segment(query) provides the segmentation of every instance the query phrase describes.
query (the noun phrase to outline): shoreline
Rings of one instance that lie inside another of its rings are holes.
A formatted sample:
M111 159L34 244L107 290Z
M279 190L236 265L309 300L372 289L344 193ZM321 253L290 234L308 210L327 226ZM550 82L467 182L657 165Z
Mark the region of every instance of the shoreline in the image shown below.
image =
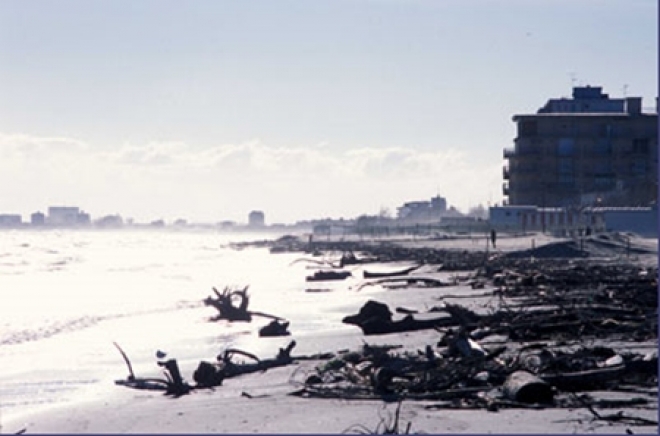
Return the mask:
M221 386L195 391L177 398L171 398L158 391L136 390L112 385L117 390L102 398L92 398L61 405L55 405L34 414L27 412L10 419L3 419L2 430L10 434L25 429L26 433L300 433L333 433L369 431L382 433L389 416L394 415L397 404L374 400L358 400L303 398L289 395L300 386L292 383L292 377L301 375L306 369L310 371L322 361L305 360L293 364L225 380ZM514 408L491 412L484 409L466 410L432 409L437 400L404 400L401 405L400 432L410 423L410 432L483 434L488 433L516 434L545 433L603 433L620 434L629 429L636 433L655 433L657 426L638 426L595 419L593 414L585 407L532 409ZM438 342L439 333L433 330L425 330L364 337L356 326L353 330L344 328L318 336L298 338L294 335L282 341L296 339L300 344L293 354L309 354L359 348L363 342L372 345L401 345L406 351L422 350L426 345ZM478 294L484 291L462 286L436 289L410 287L396 290L362 290L365 299L384 301L392 308L401 306L418 309L428 308L437 296ZM399 244L413 249L417 246L471 251L464 241L440 240L436 241L415 241ZM532 236L516 238L500 238L497 245L499 254L532 248ZM614 250L609 258L613 262L631 261L652 264L653 254L625 258L625 252ZM605 415L618 410L631 411L635 416L657 421L657 402L654 410L619 408L601 412ZM549 237L533 236L535 248L566 240ZM480 299L457 300L471 307L479 307ZM391 264L365 264L368 269L391 268ZM617 397L610 392L596 392L602 397ZM190 373L185 372L184 379L191 381Z

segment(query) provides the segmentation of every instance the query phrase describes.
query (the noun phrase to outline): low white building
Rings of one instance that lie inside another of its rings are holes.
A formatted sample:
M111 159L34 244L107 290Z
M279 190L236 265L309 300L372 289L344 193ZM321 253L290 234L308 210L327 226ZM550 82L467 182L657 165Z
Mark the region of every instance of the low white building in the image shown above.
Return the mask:
M605 225L601 214L593 209L553 207L543 208L536 206L495 206L489 208L489 221L491 228L500 231L523 232L536 231L567 235L574 232L603 230Z
M650 207L624 208L595 208L603 218L605 229L609 231L628 232L632 232L645 237L658 237L658 212L657 205Z
M657 206L632 208L618 207L549 208L542 208L535 206L497 206L489 208L489 223L492 228L499 231L520 232L544 232L567 236L576 233L606 231L631 232L636 233L641 236L654 237L658 235L658 219Z

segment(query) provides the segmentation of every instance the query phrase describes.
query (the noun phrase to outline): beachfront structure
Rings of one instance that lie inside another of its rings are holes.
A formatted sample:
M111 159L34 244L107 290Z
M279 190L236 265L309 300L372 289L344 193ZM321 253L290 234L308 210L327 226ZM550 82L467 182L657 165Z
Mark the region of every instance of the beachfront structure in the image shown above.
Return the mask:
M600 214L596 213L592 210L573 208L549 207L544 208L530 205L494 206L489 208L489 223L492 228L503 231L518 232L538 231L559 234L569 234L584 231L588 228L594 231L601 231L605 229L605 225Z
M82 211L77 207L66 207L56 206L48 208L48 215L46 221L48 225L57 226L73 226L91 224L90 215Z
M588 87L573 88L573 98L550 99L536 114L526 114L512 116L518 130L513 149L504 149L505 166L503 170L503 192L507 205L534 205L543 207L624 206L648 206L657 199L658 149L658 124L657 107L653 113L642 110L642 97L614 99L603 93L601 87Z
M495 206L489 208L489 226L497 231L516 232L540 232L564 236L584 234L605 231L632 232L645 237L658 237L658 212L656 204L650 207L584 207L580 208L550 207L544 208L526 205L518 206Z
M641 236L658 238L658 211L657 204L650 207L624 208L595 208L595 212L601 215L607 231L632 232Z

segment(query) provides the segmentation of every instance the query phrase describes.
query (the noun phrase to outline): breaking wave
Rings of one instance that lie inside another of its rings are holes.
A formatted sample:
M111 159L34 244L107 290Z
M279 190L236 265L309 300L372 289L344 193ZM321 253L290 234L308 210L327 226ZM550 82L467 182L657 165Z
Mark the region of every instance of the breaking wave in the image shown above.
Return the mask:
M26 328L10 331L6 331L0 332L0 346L7 345L12 345L41 340L60 334L70 333L95 326L104 321L108 320L140 316L152 314L171 312L202 307L203 301L179 301L171 306L137 311L129 313L114 314L99 316L83 316L73 319L52 321L46 324L31 328Z

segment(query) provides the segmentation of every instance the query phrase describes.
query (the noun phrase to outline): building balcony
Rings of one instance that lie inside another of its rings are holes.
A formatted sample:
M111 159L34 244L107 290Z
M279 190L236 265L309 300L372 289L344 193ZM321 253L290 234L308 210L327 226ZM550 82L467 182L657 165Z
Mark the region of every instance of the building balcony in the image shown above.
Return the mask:
M527 164L529 165L520 165L515 168L515 174L518 174L528 176L532 175L536 176L540 173L539 169L540 165L531 164ZM510 174L511 170L510 172L509 170L509 176Z
M507 182L503 183L502 188L503 195L508 196L509 196L509 186Z
M509 180L510 176L509 168L505 166L504 168L503 166L503 179L505 180Z
M515 156L515 149L511 148L505 148L503 151L503 155L505 159L507 159Z

